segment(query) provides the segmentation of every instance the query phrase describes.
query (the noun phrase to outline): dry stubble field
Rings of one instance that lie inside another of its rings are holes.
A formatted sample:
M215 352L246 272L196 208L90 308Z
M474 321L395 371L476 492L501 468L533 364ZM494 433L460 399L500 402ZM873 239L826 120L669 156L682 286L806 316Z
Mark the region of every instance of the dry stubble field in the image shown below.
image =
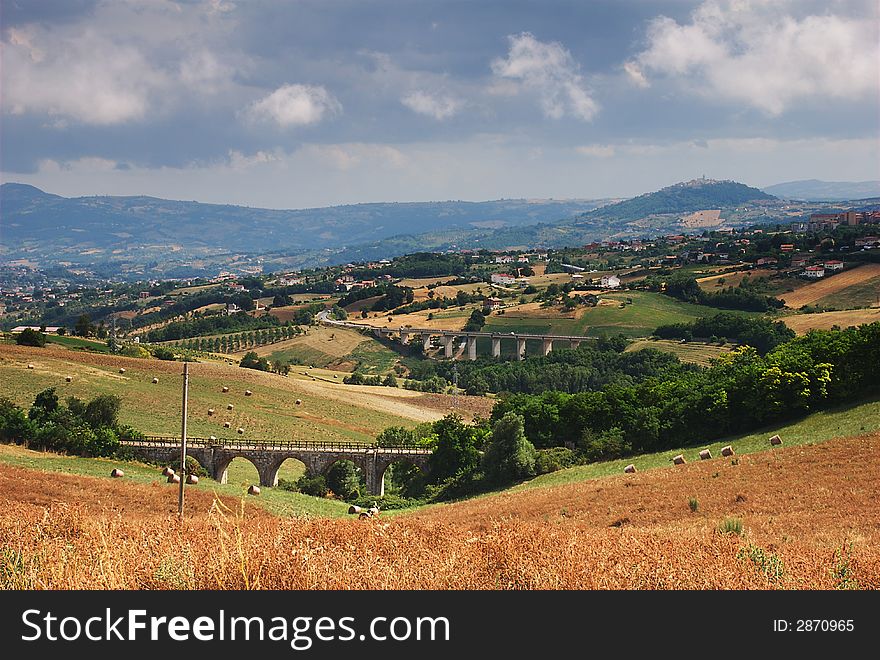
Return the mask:
M275 518L244 504L194 501L191 515L181 524L169 514L164 484L149 486L0 467L0 578L5 588L394 589L669 589L880 588L880 433L815 445L777 449L732 460L724 459L525 492L501 494L376 521ZM743 535L719 532L719 524L728 517L742 520ZM688 498L698 499L697 512L690 511Z
M784 294L780 296L784 301L787 307L795 309L812 303L870 279L880 276L880 264L869 263L859 266L836 275L819 280L802 287L789 294Z

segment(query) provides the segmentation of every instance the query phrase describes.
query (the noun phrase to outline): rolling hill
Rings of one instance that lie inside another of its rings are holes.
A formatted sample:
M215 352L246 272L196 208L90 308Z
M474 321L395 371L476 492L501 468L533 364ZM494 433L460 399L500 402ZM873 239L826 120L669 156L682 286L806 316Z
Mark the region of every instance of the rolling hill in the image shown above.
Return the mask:
M302 253L336 250L407 233L417 228L418 232L488 230L565 219L596 207L600 202L584 200L505 200L481 202L450 201L446 202L380 203L294 210L277 210L159 199L152 197L89 197L67 198L47 193L30 185L7 183L0 186L2 210L3 253L8 259L27 258L43 266L61 262L95 265L113 263L118 269L170 262L189 263L195 272L223 257L225 262L239 254Z
M855 200L880 197L880 181L842 182L831 182L812 179L780 183L766 187L762 191L784 199L827 201Z

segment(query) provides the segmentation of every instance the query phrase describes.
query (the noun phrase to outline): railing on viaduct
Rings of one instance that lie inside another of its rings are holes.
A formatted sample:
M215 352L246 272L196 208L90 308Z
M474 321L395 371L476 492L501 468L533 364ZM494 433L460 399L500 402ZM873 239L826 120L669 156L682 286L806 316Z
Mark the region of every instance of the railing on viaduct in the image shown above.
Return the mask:
M426 471L432 450L413 444L399 444L391 447L345 442L291 440L260 440L187 437L187 454L199 462L216 481L226 483L228 466L234 458L241 457L251 462L257 469L261 486L277 486L279 469L285 460L292 458L303 461L309 474L323 474L338 460L350 460L363 470L369 493L379 495L384 494L384 475L388 466L403 459ZM147 436L139 439L123 441L123 445L129 448L136 456L149 461L175 463L179 460L181 442L179 438L166 436Z

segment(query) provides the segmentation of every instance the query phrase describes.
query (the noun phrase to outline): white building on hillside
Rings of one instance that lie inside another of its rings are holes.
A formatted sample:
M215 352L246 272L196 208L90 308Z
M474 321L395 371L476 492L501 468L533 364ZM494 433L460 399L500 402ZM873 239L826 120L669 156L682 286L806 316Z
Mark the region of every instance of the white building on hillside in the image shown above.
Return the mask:
M516 278L510 274L502 273L493 273L491 276L491 281L493 284L506 285L512 285L516 283Z
M618 288L621 283L620 279L616 276L612 275L608 275L602 277L600 281L600 286L603 288Z

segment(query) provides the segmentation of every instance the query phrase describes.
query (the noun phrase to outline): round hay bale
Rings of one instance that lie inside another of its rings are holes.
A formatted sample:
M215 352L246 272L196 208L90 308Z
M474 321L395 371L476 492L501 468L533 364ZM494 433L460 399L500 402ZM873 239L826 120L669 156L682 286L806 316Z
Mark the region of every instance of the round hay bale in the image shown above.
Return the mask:
M230 403L227 406L227 410L232 410L234 409L234 405Z
M156 377L155 376L152 380L152 384L157 384L159 383L159 379Z
M72 382L72 378L71 376L67 376L66 378L66 382L68 383Z
M124 472L123 470L118 468L114 468L109 475L113 478L120 478L124 476Z
M721 455L726 457L733 456L735 453L733 449L730 445L728 445L721 448Z
M227 421L228 422L224 422L224 428L231 428L231 423Z
M169 466L166 466L162 471L162 475L167 477L172 475L176 473L175 472L174 469Z
M167 483L170 483L179 484L181 479L179 475L175 474L170 474L167 479Z
M245 390L245 396L252 396L253 394L254 393L250 390Z
M301 405L302 403L301 399L296 399L295 401L295 405Z
M707 460L712 458L710 450L706 449L699 452L699 456L701 460Z
M242 434L244 433L244 428L240 427L237 429L237 433L241 435Z
M771 446L775 446L782 445L782 440L781 438L778 434L773 436L769 439Z
M120 368L119 371L120 374L124 374L126 371L126 369L124 368Z
M30 370L34 369L34 365L32 364L28 364L27 367L27 369L32 369Z
M255 495L260 495L261 490L259 486L253 485L251 485L248 489L247 494L257 496Z
M223 393L227 393L229 392L229 388L225 386L221 388Z
M683 455L679 454L672 458L672 462L676 465L686 464L686 461Z
M215 409L213 408L209 408L207 411L208 416L213 416L215 412Z
M355 505L351 505L348 510L349 515L350 514L358 514L362 511L361 507Z
M192 474L188 474L186 479L186 483L189 484L194 485L198 484L199 480L199 476Z
M631 474L636 472L636 468L634 464L630 464L624 467L624 473Z

